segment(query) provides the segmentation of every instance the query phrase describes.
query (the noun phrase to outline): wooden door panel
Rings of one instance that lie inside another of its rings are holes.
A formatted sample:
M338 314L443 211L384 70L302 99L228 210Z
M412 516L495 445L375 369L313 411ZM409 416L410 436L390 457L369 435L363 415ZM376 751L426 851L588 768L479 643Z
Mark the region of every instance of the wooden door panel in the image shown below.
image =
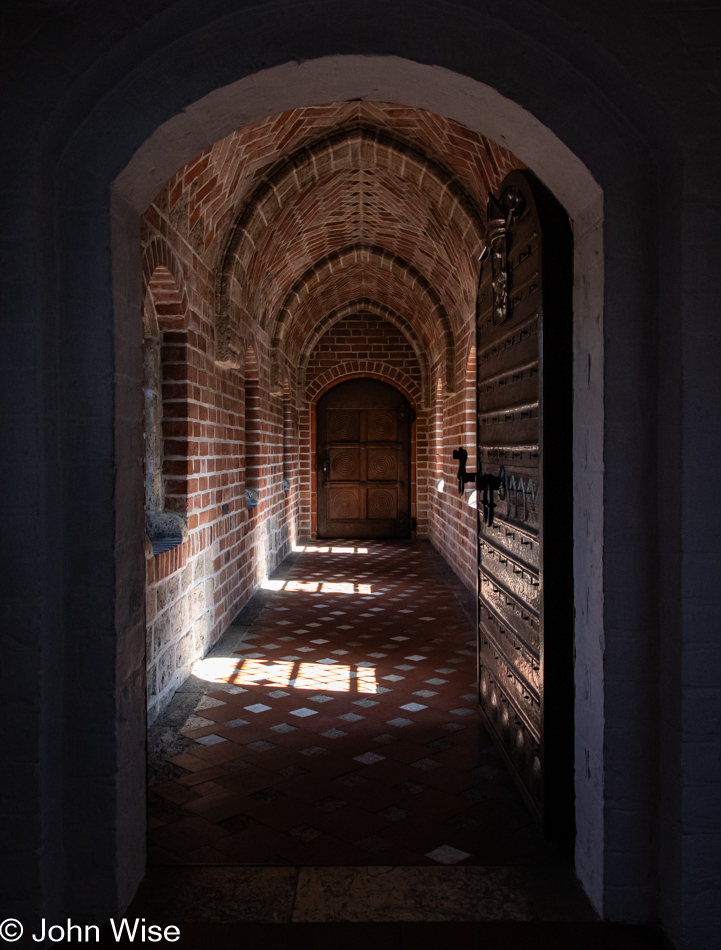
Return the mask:
M383 480L396 482L399 474L399 454L400 450L398 446L389 446L375 447L368 445L367 450L367 481L374 481Z
M523 454L537 452L538 440L538 420L530 409L515 411L515 407L509 406L507 412L500 408L488 414L485 409L479 418L479 437L483 442L488 456L492 452L497 455L501 452Z
M483 569L486 576L506 591L521 605L528 607L529 615L538 615L540 610L540 582L538 569L530 566L511 555L507 548L494 542L499 538L492 540L484 536L481 542L484 558Z
M328 431L327 436L330 441L341 441L358 442L360 438L360 413L356 411L350 411L346 409L331 409L328 410Z
M531 650L535 652L535 660L538 661L540 650L540 639L536 612L519 602L519 598L510 590L506 588L483 567L480 571L480 595L485 602L484 606L502 623L508 626L508 631L512 638L521 640Z
M396 520L398 515L398 502L396 489L380 488L367 488L367 518L375 520L382 520L389 519Z
M410 408L407 401L395 388L376 380L358 379L339 384L320 400L317 409L317 486L318 536L343 538L408 537L410 533Z
M354 487L331 487L329 491L329 519L344 521L362 518L361 493Z
M490 414L496 413L508 406L518 406L537 405L538 387L535 372L531 373L528 366L520 368L516 366L511 372L505 374L493 384L489 386L484 394L484 410Z
M368 412L368 422L367 437L369 441L378 442L386 441L393 442L397 440L398 434L398 416L396 412L384 410L373 410Z
M478 522L479 596L479 688L482 713L529 804L549 836L564 834L572 821L573 781L573 611L571 502L572 462L571 375L572 370L571 239L567 215L543 185L530 172L513 172L506 178L496 196L489 196L489 232L477 303L477 472L490 473L505 468L505 495L496 498L493 525Z
M358 481L361 477L361 447L347 446L336 447L329 445L329 458L330 462L329 471L331 481Z
M538 357L538 341L535 337L535 326L526 321L509 330L480 351L478 358L479 368L482 368L484 384L496 388L510 384L515 373L537 365Z
M505 618L499 618L491 611L488 618L487 633L493 647L501 655L502 661L506 668L515 667L517 673L539 697L542 685L534 647L529 645L512 627ZM533 708L540 716L540 705L536 704ZM540 732L540 720L537 727Z

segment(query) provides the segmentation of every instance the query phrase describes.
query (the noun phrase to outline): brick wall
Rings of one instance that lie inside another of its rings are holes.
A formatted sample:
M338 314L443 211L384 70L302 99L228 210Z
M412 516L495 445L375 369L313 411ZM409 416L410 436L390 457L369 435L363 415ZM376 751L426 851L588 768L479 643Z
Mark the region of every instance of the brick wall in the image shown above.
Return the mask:
M457 477L458 464L451 455L459 446L468 450L467 471L476 471L475 446L475 347L471 354L464 362L464 371L470 360L473 369L462 377L463 382L455 393L448 393L441 380L437 381L431 413L433 424L430 431L434 464L433 476L429 484L429 507L430 537L433 544L437 548L470 590L476 591L476 514L473 485L467 485L463 496L459 495Z
M468 359L464 348L452 373L459 382L456 393L448 393L440 375L441 397L432 396L418 357L428 359L410 334L376 313L352 313L334 322L316 341L299 374L291 365L292 379L302 374L305 389L302 393L285 378L281 392L271 393L269 339L257 328L247 344L242 367L223 366L213 359L213 293L209 274L181 230L153 206L145 217L146 279L161 333L160 358L165 509L179 514L187 524L186 537L175 549L148 558L146 607L149 717L153 718L242 607L257 586L288 553L295 536L315 534L314 407L318 397L333 383L359 374L384 379L405 391L416 411L412 442L412 517L416 518L418 537L429 537L470 588L475 589L475 511L456 493L453 448L464 444L473 458L473 381L465 383ZM259 505L248 510L244 494L247 487L259 491ZM437 359L434 372L444 369Z
M164 510L180 517L184 538L174 549L152 556L148 545L146 567L147 682L149 719L153 719L198 660L229 625L258 584L286 556L295 533L295 502L298 478L293 472L297 449L293 429L294 408L287 395L268 396L269 360L267 345L247 343L244 368L223 367L214 360L213 289L209 274L182 232L153 206L146 215L144 229L146 285L158 317L160 340L160 391L162 415ZM249 511L244 494L247 486L259 491L259 504ZM283 490L284 464L291 489Z
M321 338L311 353L306 372L306 385L310 386L318 377L341 361L352 360L366 360L383 363L400 369L421 388L420 366L412 345L402 332L385 320L366 314L357 314L338 321Z

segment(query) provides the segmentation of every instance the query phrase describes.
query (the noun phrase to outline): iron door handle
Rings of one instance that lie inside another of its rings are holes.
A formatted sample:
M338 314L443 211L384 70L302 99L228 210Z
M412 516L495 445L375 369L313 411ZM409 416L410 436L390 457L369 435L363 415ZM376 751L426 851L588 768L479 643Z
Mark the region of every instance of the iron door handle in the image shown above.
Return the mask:
M494 496L494 492L498 491L500 500L505 499L505 469L502 465L498 471L497 475L486 474L480 476L476 475L476 484L477 492L483 492L480 500L482 511L482 522L490 527L494 524L494 510L496 506Z
M477 496L480 500L483 523L489 526L493 526L495 505L494 492L498 491L500 500L504 500L506 496L505 473L504 465L499 468L497 475L474 473L466 473L466 465L468 454L464 448L460 447L452 453L454 459L458 460L459 465L457 474L459 494L463 496L466 483L474 482L476 486Z
M466 466L468 453L464 448L460 447L452 452L452 457L458 461L458 470L457 474L459 495L464 495L465 484L476 481L476 473L470 473L466 472Z

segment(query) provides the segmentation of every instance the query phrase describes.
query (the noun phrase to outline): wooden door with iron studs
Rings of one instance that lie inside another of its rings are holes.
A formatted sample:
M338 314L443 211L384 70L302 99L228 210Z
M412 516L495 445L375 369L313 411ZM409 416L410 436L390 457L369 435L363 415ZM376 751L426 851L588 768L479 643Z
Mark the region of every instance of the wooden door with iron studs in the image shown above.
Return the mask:
M478 635L479 695L481 713L526 800L547 837L566 837L573 832L574 769L573 730L573 535L572 512L572 233L568 216L551 192L529 171L512 171L488 202L488 232L481 264L476 314L477 384Z

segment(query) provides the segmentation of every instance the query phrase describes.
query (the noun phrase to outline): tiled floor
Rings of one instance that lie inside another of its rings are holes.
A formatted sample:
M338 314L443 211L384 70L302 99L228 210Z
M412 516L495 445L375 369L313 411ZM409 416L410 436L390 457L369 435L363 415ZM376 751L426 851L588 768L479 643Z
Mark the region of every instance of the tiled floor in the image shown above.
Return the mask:
M240 619L196 671L151 732L150 863L163 864L342 866L563 864L568 861L541 838L480 722L477 712L473 599L428 543L316 542L290 557Z

